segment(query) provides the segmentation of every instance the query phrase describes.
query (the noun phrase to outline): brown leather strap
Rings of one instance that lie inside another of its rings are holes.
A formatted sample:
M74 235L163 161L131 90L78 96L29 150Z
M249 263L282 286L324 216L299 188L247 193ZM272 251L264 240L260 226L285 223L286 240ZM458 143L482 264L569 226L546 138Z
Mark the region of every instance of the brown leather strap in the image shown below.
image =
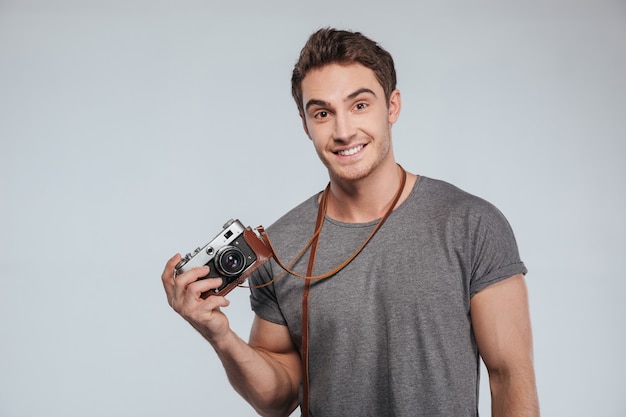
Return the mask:
M387 219L397 204L404 189L406 182L407 172L399 165L398 165L402 172L400 185L390 205L385 213L372 232L359 248L346 260L336 268L325 274L317 276L313 276L313 272L318 241L326 212L327 202L327 197L329 190L328 185L322 196L318 210L314 235L304 249L310 244L311 249L310 251L307 269L306 276L295 273L281 263L276 254L268 238L266 241L274 254L275 261L286 271L291 274L305 279L302 300L302 333L301 350L303 399L301 406L302 416L309 417L309 340L308 333L309 327L308 312L310 287L313 280L319 280L327 278L337 273L353 260L362 250L381 227ZM296 258L296 260L302 255L300 254Z
M291 267L303 256L307 249L309 249L320 234L326 211L326 205L327 201L326 197L329 191L330 182L322 194L320 204L318 210L318 218L319 222L316 222L316 226L313 235L305 245L289 264L290 265L285 265L278 257L268 235L265 232L262 226L258 226L257 230L261 230L262 239L265 245L269 248L275 261L284 270L279 274L275 275L272 279L262 284L247 287L242 285L239 285L245 288L262 288L270 285L285 274L289 273L295 276L306 279L311 278L315 279L317 277L309 277L309 273L305 276L292 271ZM320 217L320 213L322 213L321 220Z
M309 374L308 361L309 357L308 350L308 329L308 306L311 280L305 279L302 298L302 338L301 355L303 398L301 406L302 415L308 417L309 415ZM307 276L313 276L316 253L319 236L324 219L326 210L326 202L323 194L317 216L315 230L312 240L307 269Z
M368 237L358 249L347 259L341 264L332 270L321 275L313 276L307 272L307 275L303 275L289 269L300 257L312 242L319 236L326 211L326 203L329 187L327 187L322 196L318 211L318 219L319 213L323 211L322 219L319 225L316 224L316 229L314 235L304 248L294 259L289 265L285 265L278 257L268 237L266 241L274 255L274 260L285 272L297 277L308 280L321 280L333 276L341 270L355 258L360 253L375 234L377 233L393 210L399 200L406 183L407 172L399 165L398 165L402 171L401 182L399 187L395 195L386 212ZM276 279L275 277L272 282Z
M301 406L302 415L307 417L310 415L309 410L309 376L308 361L309 357L308 350L308 304L311 281L309 280L305 280L302 301L302 356L301 360L302 368L302 380L303 398Z

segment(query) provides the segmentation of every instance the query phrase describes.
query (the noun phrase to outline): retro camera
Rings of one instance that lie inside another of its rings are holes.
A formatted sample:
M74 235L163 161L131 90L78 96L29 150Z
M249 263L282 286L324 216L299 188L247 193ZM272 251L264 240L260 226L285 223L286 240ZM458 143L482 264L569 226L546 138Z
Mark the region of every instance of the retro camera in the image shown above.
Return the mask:
M265 262L272 256L272 252L266 240L266 235L261 225L253 231L250 227L244 227L240 221L236 219L227 221L220 233L204 247L195 249L194 253L189 253L175 266L175 277L195 267L209 266L210 270L208 274L200 279L213 278L217 277L222 278L222 285L218 288L203 294L205 298L210 295L225 295L237 286L244 282L251 273Z

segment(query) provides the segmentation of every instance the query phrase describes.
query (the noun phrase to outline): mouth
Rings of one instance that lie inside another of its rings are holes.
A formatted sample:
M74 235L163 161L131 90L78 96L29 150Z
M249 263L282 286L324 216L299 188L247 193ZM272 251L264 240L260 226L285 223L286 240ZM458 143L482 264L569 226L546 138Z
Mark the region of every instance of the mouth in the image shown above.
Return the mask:
M336 154L342 156L350 156L355 154L361 151L361 150L366 146L361 144L356 146L355 147L339 151L333 152Z

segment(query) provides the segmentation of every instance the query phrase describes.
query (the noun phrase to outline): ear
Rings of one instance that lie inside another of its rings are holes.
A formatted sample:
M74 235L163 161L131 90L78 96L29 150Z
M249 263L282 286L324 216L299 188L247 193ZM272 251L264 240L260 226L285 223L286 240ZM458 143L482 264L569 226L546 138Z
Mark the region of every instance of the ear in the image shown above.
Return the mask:
M301 113L300 114L301 120L303 128L308 138L311 139L307 125L306 121L306 117Z
M388 122L393 125L398 119L400 114L401 108L401 96L399 90L395 89L390 96L388 108Z

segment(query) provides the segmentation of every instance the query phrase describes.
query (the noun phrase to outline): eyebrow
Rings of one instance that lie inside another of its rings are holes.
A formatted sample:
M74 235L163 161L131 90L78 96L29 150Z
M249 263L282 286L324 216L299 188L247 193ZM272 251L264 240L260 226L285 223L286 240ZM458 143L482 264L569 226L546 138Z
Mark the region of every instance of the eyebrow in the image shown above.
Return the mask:
M376 95L371 89L367 88L361 88L348 95L344 101L351 100L355 98L364 93L368 93L376 97ZM308 110L310 106L318 105L324 107L328 107L329 103L323 100L315 99L310 99L306 104L305 109Z
M357 90L349 95L348 96L346 99L346 100L353 99L360 95L361 94L365 93L369 93L376 97L376 95L371 89L367 88L361 88Z

